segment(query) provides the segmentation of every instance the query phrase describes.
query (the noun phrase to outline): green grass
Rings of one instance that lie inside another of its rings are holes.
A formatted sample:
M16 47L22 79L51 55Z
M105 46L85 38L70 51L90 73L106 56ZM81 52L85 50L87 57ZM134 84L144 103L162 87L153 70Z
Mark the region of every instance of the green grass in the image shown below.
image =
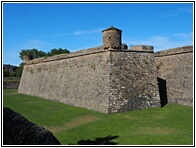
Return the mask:
M109 115L81 108L74 107L53 101L43 99L35 97L16 93L18 90L8 89L3 91L3 106L8 107L22 115L32 122L40 126L42 126L51 131L54 135L63 145L74 144L81 144L82 142L86 144L93 143L99 144L105 142L104 144L133 145L193 145L193 108L174 104L168 104L162 108L149 108L151 109L132 111L123 113L109 114Z

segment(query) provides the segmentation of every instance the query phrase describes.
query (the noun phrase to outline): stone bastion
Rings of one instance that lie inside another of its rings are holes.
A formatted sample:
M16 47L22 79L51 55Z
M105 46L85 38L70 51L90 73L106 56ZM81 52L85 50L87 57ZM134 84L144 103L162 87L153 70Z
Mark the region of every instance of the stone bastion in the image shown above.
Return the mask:
M109 28L102 31L103 35L103 45L98 47L78 51L67 54L62 54L54 56L35 59L31 60L27 57L24 61L24 68L18 91L20 93L41 97L42 98L56 101L75 106L89 109L109 114L110 113L122 112L141 109L145 109L153 107L159 107L168 102L167 94L166 91L160 91L160 88L166 89L165 83L159 81L161 77L165 81L169 81L174 78L169 76L162 77L161 74L165 70L161 70L164 65L165 60L160 58L161 53L154 53L154 47L145 45L136 46L132 46L131 49L127 49L127 45L121 43L121 30L120 30L112 26ZM191 94L190 85L188 80L187 85L189 85L187 93ZM191 72L191 60L189 63L189 72ZM161 61L163 65L158 65L156 61ZM179 58L183 61L189 59ZM185 71L182 75L187 75ZM178 77L174 77L177 79L182 79ZM187 66L185 62L183 66Z

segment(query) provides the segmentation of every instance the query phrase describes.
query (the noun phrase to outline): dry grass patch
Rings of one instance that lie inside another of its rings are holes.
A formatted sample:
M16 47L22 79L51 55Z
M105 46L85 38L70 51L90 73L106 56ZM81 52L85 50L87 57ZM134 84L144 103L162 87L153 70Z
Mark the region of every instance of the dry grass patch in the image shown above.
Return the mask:
M22 104L28 104L37 103L44 102L42 101L27 101L29 102L25 102Z
M99 120L100 118L97 117L92 115L83 115L85 116L80 116L75 118L70 121L65 123L65 124L57 126L50 127L46 127L46 129L50 130L52 133L61 132L59 131L66 130L78 127L82 125L83 125L94 122Z
M134 120L138 120L139 118L137 116L129 115L123 115L123 118Z

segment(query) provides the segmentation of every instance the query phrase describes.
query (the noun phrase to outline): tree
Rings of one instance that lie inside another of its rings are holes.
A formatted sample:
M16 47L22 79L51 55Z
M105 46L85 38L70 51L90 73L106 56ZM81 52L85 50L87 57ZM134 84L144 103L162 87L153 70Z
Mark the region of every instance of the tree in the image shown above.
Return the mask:
M47 56L47 53L41 50L39 50L34 48L32 49L25 49L21 50L21 52L19 54L20 59L23 60L23 56L26 55L31 55L33 59L42 57Z
M24 67L18 67L15 72L16 72L16 77L21 77L22 76L23 68Z
M38 58L42 57L47 56L47 53L41 50L33 49L29 52L32 52L30 53L32 56L34 60L34 58Z
M28 49L24 49L19 52L19 57L22 61L23 60L23 56L29 54L30 52L30 50Z
M17 77L17 75L16 71L14 71L10 73L10 77Z
M63 54L70 53L70 51L66 49L58 48L60 49L53 48L55 49L52 49L49 53L48 51L48 56L51 56L59 54Z
M8 71L4 70L3 71L3 77L10 77L10 73Z
M20 59L23 60L23 56L26 55L31 55L32 57L32 59L43 57L47 56L51 56L59 54L71 53L70 52L69 50L60 48L58 49L55 48L51 50L51 51L47 53L41 50L39 50L34 48L32 49L25 49L21 50L21 52L19 54Z

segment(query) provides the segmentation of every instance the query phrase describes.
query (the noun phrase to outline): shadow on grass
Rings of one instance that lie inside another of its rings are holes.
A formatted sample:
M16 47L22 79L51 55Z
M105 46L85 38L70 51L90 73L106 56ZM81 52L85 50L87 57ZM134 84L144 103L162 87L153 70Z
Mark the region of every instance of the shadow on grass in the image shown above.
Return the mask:
M68 144L71 145L115 145L118 143L110 141L112 140L119 137L120 136L114 136L108 135L110 136L97 138L94 140L89 140L91 139L85 140L83 140L83 139L77 142L77 144Z

